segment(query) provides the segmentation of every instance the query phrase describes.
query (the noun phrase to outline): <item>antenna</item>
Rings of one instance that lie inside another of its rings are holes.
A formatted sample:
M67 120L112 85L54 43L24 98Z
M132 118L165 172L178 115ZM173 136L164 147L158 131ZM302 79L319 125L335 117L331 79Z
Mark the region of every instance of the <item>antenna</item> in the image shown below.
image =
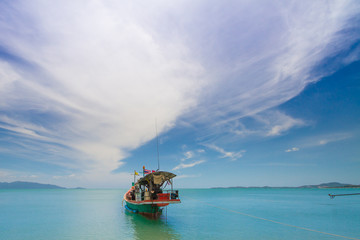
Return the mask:
M156 131L157 145L157 153L158 167L157 172L160 168L159 155L159 142L158 138L157 125L157 119L155 119L155 125Z

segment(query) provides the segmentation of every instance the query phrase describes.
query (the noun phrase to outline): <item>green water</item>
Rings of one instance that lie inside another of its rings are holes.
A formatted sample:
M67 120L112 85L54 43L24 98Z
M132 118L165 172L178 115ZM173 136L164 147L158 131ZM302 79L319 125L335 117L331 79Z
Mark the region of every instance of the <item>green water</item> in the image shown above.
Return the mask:
M152 220L139 215L127 212L122 205L122 197L126 190L0 190L0 240L28 239L30 240L51 239L224 239L346 239L323 233L328 233L351 238L360 239L360 196L338 197L332 200L326 194L331 193L345 193L360 192L360 189L210 189L192 190L186 189L179 192L183 203L168 207L161 218L157 220ZM265 219L324 232L313 232L264 220ZM263 218L259 219L243 215L242 213Z

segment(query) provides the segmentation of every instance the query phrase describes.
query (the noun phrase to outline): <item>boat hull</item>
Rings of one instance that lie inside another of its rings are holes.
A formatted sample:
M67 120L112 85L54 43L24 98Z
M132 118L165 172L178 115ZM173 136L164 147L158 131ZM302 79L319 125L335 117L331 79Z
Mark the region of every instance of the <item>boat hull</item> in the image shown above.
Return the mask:
M134 204L129 202L125 200L126 206L127 209L135 213L139 213L150 217L156 217L160 216L162 212L162 208L158 206L155 204Z
M135 201L130 198L130 192L132 189L131 187L128 192L124 194L124 195L123 201L125 201L125 208L130 211L134 213L138 213L151 217L159 217L162 213L163 206L164 207L170 205L168 204L181 203L180 199L170 199L170 195L168 194L158 194L159 199L155 200L149 200Z

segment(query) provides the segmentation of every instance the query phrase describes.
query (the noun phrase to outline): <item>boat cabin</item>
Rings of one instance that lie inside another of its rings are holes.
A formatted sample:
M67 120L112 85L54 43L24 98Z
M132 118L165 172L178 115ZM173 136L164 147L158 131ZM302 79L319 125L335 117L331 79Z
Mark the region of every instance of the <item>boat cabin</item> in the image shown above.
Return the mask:
M172 173L163 171L157 171L146 175L138 180L134 185L129 193L129 200L138 201L150 201L148 200L155 201L162 201L175 200L179 198L178 190L173 190L173 179L176 175Z

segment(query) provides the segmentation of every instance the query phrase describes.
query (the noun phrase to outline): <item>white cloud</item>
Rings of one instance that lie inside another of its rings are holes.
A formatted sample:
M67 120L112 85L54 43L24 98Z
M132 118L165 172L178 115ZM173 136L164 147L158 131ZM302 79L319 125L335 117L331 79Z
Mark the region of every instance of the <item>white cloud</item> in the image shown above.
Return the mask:
M3 180L7 178L12 175L11 174L9 171L0 169L0 177L1 181L5 181Z
M185 175L179 175L175 178L177 179L190 178L196 178L201 177L201 174L193 175L189 175L183 174Z
M325 145L329 143L341 141L348 139L352 137L352 134L348 133L333 133L335 134L331 134L320 136L318 136L316 140L315 138L313 141L313 145L316 146ZM319 139L321 140L318 140Z
M195 93L202 84L202 66L190 58L188 50L181 41L165 41L157 36L153 29L147 27L141 13L131 15L129 11L133 7L132 3L72 2L54 2L50 3L38 2L25 2L12 6L17 16L16 21L0 21L0 45L4 46L12 53L31 63L35 68L19 69L19 65L0 62L1 85L0 108L5 114L0 121L7 123L0 126L21 136L37 140L62 144L80 153L93 160L93 167L111 170L119 166L118 161L127 156L127 152L150 140L155 136L153 119L158 118L158 128L160 133L172 127L178 116L195 104ZM43 117L38 121L30 122L26 116L28 111ZM12 108L18 111L17 116L9 114ZM38 37L32 38L33 33Z
M230 132L242 137L247 137L251 135L266 135L258 128L254 129L249 129L249 128L244 125L246 124L241 123L241 120L236 120L238 121L234 121L234 127L231 128Z
M5 169L0 169L0 182L5 182L24 181L29 181L31 182L35 180L36 180L37 182L40 177L39 175L35 174L29 174L25 172L11 170Z
M359 14L357 1L314 1L310 3L296 2L262 2L263 8L256 2L247 3L236 1L226 4L218 2L210 7L207 1L192 1L174 2L152 1L140 6L136 2L102 1L18 1L0 3L0 44L13 58L0 60L0 95L1 127L22 137L31 139L39 144L60 144L74 151L72 166L90 164L92 169L100 169L104 173L118 167L118 161L128 156L129 152L155 137L153 121L158 118L158 128L160 134L174 126L180 116L189 121L202 121L208 123L224 123L247 116L253 116L290 99L300 93L308 83L316 81L329 72L321 72L315 76L311 74L314 67L324 59L349 46L358 39L354 35L344 37L343 30L353 26L351 18ZM285 118L270 125L267 136L276 136L302 124L301 120ZM227 152L222 149L223 157L236 159L242 156L242 152ZM358 56L352 54L351 61L356 61ZM250 134L239 130L239 134Z
M307 84L314 82L338 69L343 63L334 64L331 69L314 70L323 60L334 55L343 49L346 49L358 40L359 36L342 30L354 27L357 22L351 19L360 13L359 2L352 1L331 2L327 1L297 2L261 2L262 7L255 1L250 4L240 5L235 4L231 6L234 10L230 11L220 3L213 7L219 11L209 11L213 19L222 19L214 24L215 28L204 32L211 35L205 39L213 38L211 43L200 42L206 46L212 47L208 59L212 59L210 72L213 77L213 81L210 87L213 94L207 93L200 101L200 106L195 115L199 121L224 124L247 116L254 115L283 103L299 94ZM275 126L269 134L276 135L283 131L282 126ZM216 36L217 31L225 34ZM216 58L220 55L225 58ZM221 44L229 43L225 46Z
M17 171L4 169L0 169L0 182L26 181L53 184L64 187L68 187L71 188L75 187L98 188L111 188L128 187L131 183L132 178L130 173L109 174L107 170L92 171L86 171L77 173L73 173L60 175L52 175L49 173L30 174L26 171Z
M290 152L299 151L300 149L296 147L291 148L284 151L286 152Z
M188 151L184 153L185 157L185 160L188 159L192 158L194 154L193 153L192 151Z
M308 148L319 147L332 143L334 143L346 140L351 138L354 136L353 133L347 132L333 132L333 133L317 135L306 137L299 139L295 142L294 141L294 145L297 145L299 149L304 149Z
M242 157L244 152L247 152L244 150L242 150L238 152L228 152L224 150L224 149L217 146L213 144L202 144L205 146L218 152L222 154L221 158L230 158L230 160L234 161Z
M263 166L280 167L302 167L317 166L317 164L313 163L302 163L284 162L266 162L268 163L251 164L248 165L253 166Z
M266 114L267 120L266 119L267 124L268 132L267 130L266 136L276 136L280 135L294 127L297 127L306 125L304 121L300 119L296 119L289 116L279 111L273 111L269 113L271 114Z
M181 161L185 161L189 159L193 158L194 154L194 152L192 151L188 151L182 154L185 156L182 158L181 157Z
M290 125L277 125L273 127L272 128L267 134L269 136L273 136L280 135L283 131L287 130L292 126Z
M320 140L319 143L320 145L324 145L328 143L330 141L328 140Z
M234 133L239 136L243 137L247 137L253 135L269 137L282 135L289 131L290 129L303 126L310 125L305 120L299 119L294 118L278 110L268 110L261 113L250 116L250 118L257 122L251 126L247 126L239 120L238 121L234 121L235 123L230 132Z
M173 171L185 168L190 168L205 162L205 160L200 160L198 161L193 162L191 163L187 163L189 164L182 163L173 168L172 170L175 170Z

